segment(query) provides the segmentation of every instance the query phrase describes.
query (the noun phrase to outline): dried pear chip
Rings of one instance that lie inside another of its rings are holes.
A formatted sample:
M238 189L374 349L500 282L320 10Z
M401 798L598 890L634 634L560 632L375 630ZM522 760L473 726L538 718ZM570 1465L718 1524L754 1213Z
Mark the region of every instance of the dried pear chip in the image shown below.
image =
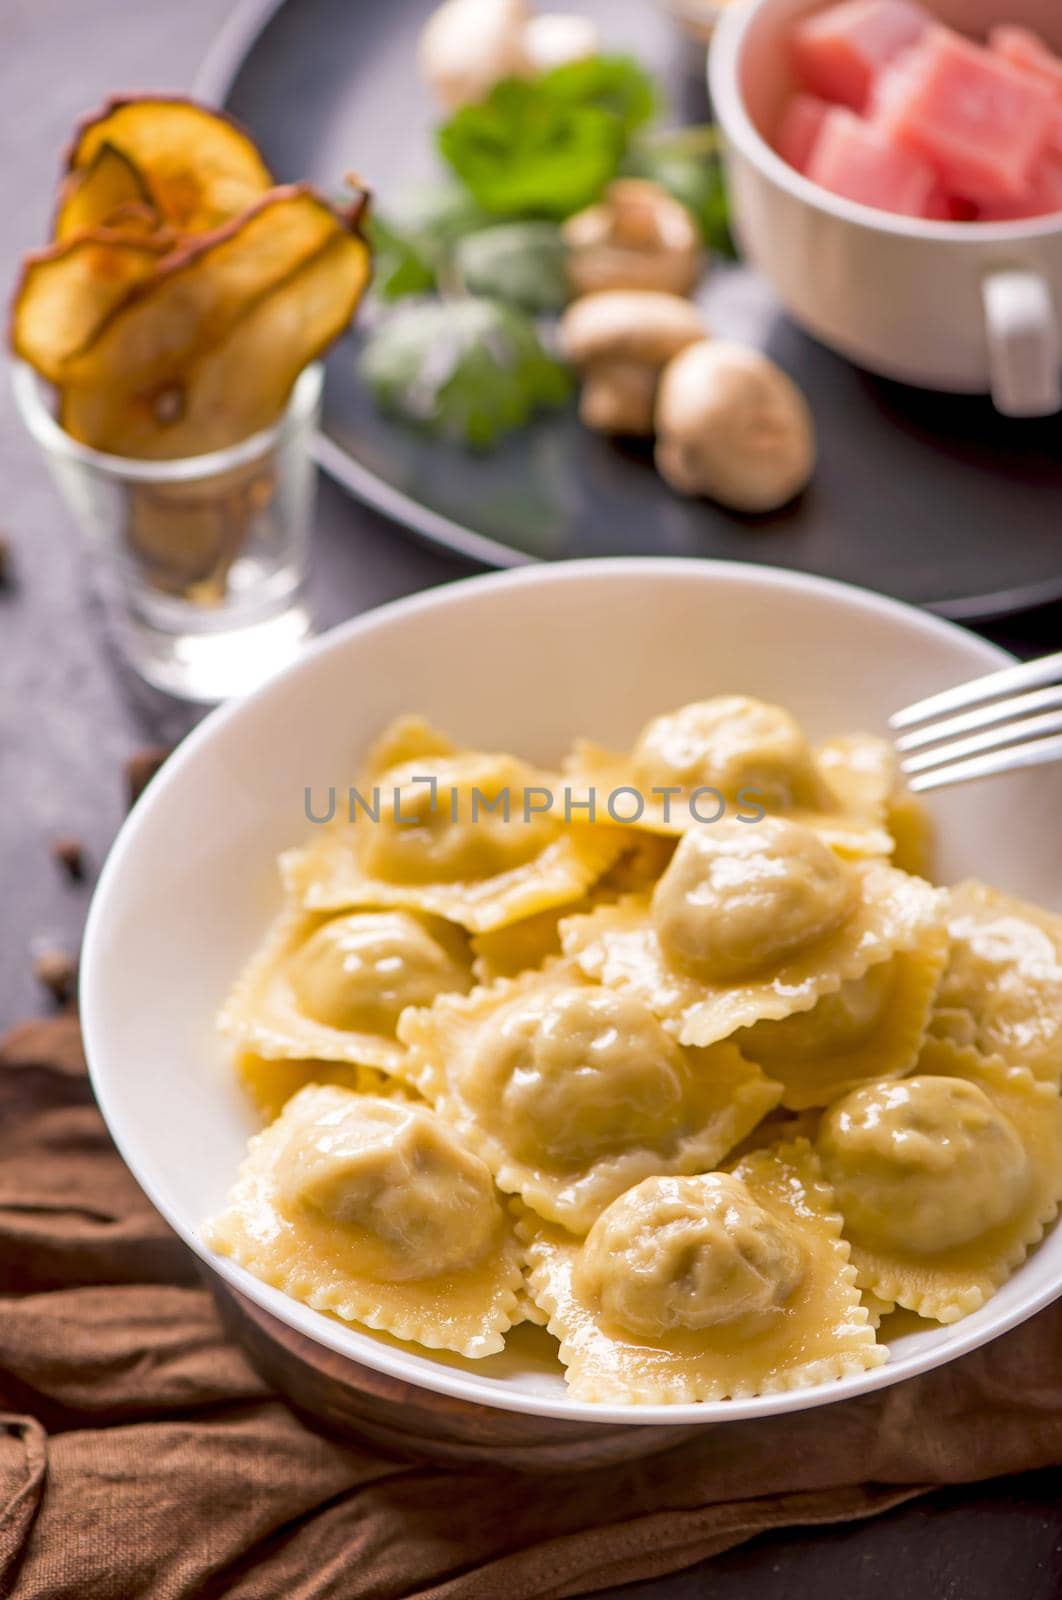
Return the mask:
M101 228L27 256L12 305L11 340L13 350L47 380L61 382L64 365L71 355L93 340L115 310L127 300L132 291L158 272L165 247L149 238L133 238Z
M179 240L175 230L163 224L155 207L151 203L131 202L119 206L109 214L105 225L108 230L124 237L146 238L160 250L170 251L177 247Z
M65 368L59 420L72 436L97 449L134 457L170 459L224 448L275 422L299 373L347 326L367 282L371 264L367 244L332 208L304 188L279 189L244 219L180 257L171 257L145 293L133 297Z
M139 371L126 356L137 342L134 325L86 353L77 369L82 382L72 381L64 390L59 418L68 433L99 450L145 459L171 459L224 449L277 421L299 373L339 336L352 318L369 276L369 250L361 238L340 228L331 240L268 289L232 325L226 337L177 358L161 341ZM120 319L150 327L153 300L163 291L153 291Z
M367 245L359 237L343 232L294 271L286 281L262 297L235 326L228 340L211 350L193 370L185 426L188 443L206 449L209 432L202 432L203 444L196 441L196 410L206 431L218 416L234 419L233 441L273 424L284 409L295 382L305 367L318 358L349 325L370 277L371 261ZM247 372L254 373L253 391L248 393Z
M79 128L67 162L71 173L89 166L103 145L110 144L139 171L163 220L182 233L207 232L241 213L272 187L274 181L251 137L227 116L180 97L144 97L113 100Z
M124 228L126 221L139 214L152 224L142 231L153 231L161 227L161 219L145 180L132 160L108 142L102 142L87 165L68 174L62 184L52 237L58 242L63 242L80 234L103 226Z

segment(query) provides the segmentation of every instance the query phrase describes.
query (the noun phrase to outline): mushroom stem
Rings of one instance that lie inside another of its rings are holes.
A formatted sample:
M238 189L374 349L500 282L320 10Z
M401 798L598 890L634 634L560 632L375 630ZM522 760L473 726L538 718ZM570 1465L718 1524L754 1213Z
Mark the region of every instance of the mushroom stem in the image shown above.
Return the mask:
M649 290L610 290L587 295L571 303L562 319L559 331L561 352L584 376L580 413L585 424L597 431L651 436L653 432L653 405L658 375L664 364L684 347L705 337L706 330L699 309L681 297Z
M650 436L653 430L653 412L657 383L657 371L650 366L618 360L598 364L589 371L580 396L579 415L584 424L593 431L621 435Z

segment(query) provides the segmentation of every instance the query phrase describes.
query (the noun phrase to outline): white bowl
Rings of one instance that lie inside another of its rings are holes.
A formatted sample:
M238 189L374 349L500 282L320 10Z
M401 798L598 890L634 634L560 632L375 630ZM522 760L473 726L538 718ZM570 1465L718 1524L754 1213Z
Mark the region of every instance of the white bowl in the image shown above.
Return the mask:
M748 256L770 282L793 318L820 341L873 372L919 386L948 391L991 392L998 409L1014 415L1047 415L1062 406L1059 319L1062 315L1062 214L992 224L930 221L892 214L840 198L808 180L777 155L770 144L783 100L795 86L789 62L788 32L798 17L823 8L826 0L751 0L727 8L714 34L709 57L711 100L725 137L729 186L737 231ZM1057 0L1014 0L1006 9L996 0L922 0L943 21L977 38L1002 17L1034 27L1062 50L1062 13Z
M577 733L622 745L652 713L710 694L738 690L786 702L817 736L848 728L883 731L891 709L1009 660L1001 651L948 623L851 587L765 568L725 563L654 559L569 563L474 579L385 607L336 629L254 696L213 713L167 762L125 824L102 873L86 931L82 971L82 1017L94 1090L117 1145L142 1187L177 1232L212 1269L280 1320L357 1362L420 1386L489 1405L556 1418L685 1424L779 1413L862 1394L953 1359L1034 1314L1062 1291L1062 1230L1054 1232L985 1308L957 1324L898 1339L888 1365L824 1387L724 1403L631 1408L574 1402L539 1330L515 1330L505 1354L479 1362L421 1355L304 1308L203 1247L196 1230L222 1203L256 1122L212 1029L219 1002L278 905L276 854L307 835L303 791L352 782L361 750L387 719L419 709L462 740L550 762ZM944 875L982 874L1003 887L1062 907L1062 768L956 790L938 802Z

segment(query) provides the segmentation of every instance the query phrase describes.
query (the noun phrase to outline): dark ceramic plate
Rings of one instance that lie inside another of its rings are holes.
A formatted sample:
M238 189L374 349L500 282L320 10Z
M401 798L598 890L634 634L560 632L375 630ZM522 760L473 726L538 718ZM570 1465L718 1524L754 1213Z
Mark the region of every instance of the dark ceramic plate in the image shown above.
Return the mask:
M935 395L869 377L802 334L778 308L765 284L746 269L720 265L712 273L704 299L712 326L721 333L761 345L799 380L815 409L822 457L812 488L796 504L767 519L747 520L706 503L679 500L656 477L645 449L624 449L587 433L568 410L525 430L492 455L474 456L377 415L355 372L357 335L343 341L330 358L319 460L354 493L419 535L493 565L572 556L664 554L751 560L850 580L962 619L998 615L1062 595L1062 429L1058 421L1003 420L985 399ZM409 182L431 178L433 110L415 72L413 45L433 0L244 0L204 67L197 88L225 105L254 132L280 179L309 178L332 191L351 168L362 174L385 204ZM596 14L609 48L632 50L662 76L679 118L705 116L702 65L648 0L580 0L580 9Z

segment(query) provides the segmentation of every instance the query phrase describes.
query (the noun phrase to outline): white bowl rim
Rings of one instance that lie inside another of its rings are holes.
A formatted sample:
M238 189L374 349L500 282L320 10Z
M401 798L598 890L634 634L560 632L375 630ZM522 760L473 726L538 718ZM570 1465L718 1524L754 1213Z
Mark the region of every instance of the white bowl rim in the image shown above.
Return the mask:
M930 220L884 211L833 194L792 168L764 139L750 117L739 89L739 62L750 30L761 13L778 0L746 0L726 7L712 34L707 66L711 102L719 124L727 140L772 181L798 199L858 227L903 237L970 245L996 242L1013 244L1062 232L1062 212L1047 213L1043 216L1000 222Z
M355 1329L361 1341L356 1357L351 1357L348 1329L272 1290L227 1258L215 1255L165 1203L151 1174L136 1152L134 1135L110 1095L107 1072L95 1045L104 1028L99 1003L104 924L129 850L151 809L152 797L177 781L202 748L223 738L229 723L242 715L244 706L266 698L274 685L299 675L322 656L343 651L348 641L449 604L454 593L501 590L517 585L552 585L591 575L597 580L626 580L630 574L781 588L829 597L879 615L891 616L932 638L950 637L966 630L907 604L843 582L752 563L664 557L591 559L539 565L467 578L385 604L326 632L287 667L249 696L213 710L167 760L121 827L101 871L87 919L81 965L80 1012L90 1079L100 1110L121 1156L143 1191L195 1256L240 1293L289 1326L348 1359L428 1391L504 1410L575 1422L684 1426L741 1420L803 1410L870 1393L945 1364L985 1344L1035 1315L1062 1294L1062 1278L982 1325L948 1327L949 1342L908 1354L865 1372L822 1385L724 1401L632 1406L552 1398L498 1384L441 1364L429 1374L404 1352ZM1015 659L1001 648L983 641L987 662L994 656L1002 666Z

